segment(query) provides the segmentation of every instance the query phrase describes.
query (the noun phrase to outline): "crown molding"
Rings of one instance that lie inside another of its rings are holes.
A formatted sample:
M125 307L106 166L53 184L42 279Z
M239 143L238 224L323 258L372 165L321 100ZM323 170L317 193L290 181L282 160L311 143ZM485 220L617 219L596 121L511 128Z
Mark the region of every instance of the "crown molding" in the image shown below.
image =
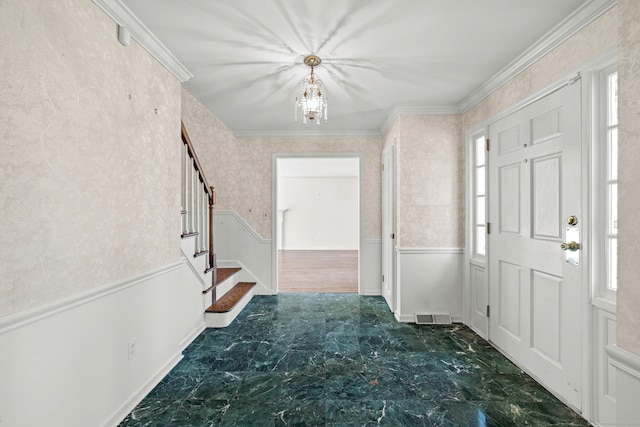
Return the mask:
M490 79L481 86L459 104L460 111L464 113L496 90L561 44L616 5L618 0L591 0L579 8L539 39L531 46Z
M101 10L119 25L127 29L135 40L154 58L178 79L182 84L193 77L190 72L152 32L119 0L92 0Z
M291 139L318 138L381 138L380 132L367 130L341 131L311 131L297 130L295 131L249 131L233 132L237 139L270 139L274 138Z

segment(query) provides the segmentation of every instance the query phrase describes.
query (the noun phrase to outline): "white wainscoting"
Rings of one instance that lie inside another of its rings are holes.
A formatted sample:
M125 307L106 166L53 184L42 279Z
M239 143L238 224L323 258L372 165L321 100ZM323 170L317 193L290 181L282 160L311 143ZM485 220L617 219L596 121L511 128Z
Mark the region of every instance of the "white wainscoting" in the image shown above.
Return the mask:
M218 260L218 267L237 266L242 267L244 276L242 280L256 281L257 285L254 289L254 293L258 295L269 295L277 293L272 278L272 240L263 238L234 211L214 211L215 252Z
M274 281L273 261L273 250L272 245L275 241L271 239L263 239L234 211L215 211L214 215L215 231L215 251L218 259L217 263L219 267L236 266L242 267L243 271L247 276L242 278L242 280L256 281L255 295L274 295L277 291ZM360 259L360 295L381 295L381 239L364 239L361 244Z
M615 425L620 426L640 426L640 408L638 395L640 397L640 356L616 345L611 345L606 347L607 355L609 355L611 363L616 368L616 377L615 381L616 393L616 416Z
M183 259L153 271L2 318L0 324L0 425L15 427L40 426L62 427L113 426L118 424L180 360L182 351L204 328L200 282ZM135 355L129 361L129 342L135 338Z
M453 322L462 322L462 299L464 250L460 248L397 248L396 277L396 287L398 294L398 307L395 314L399 322L415 322L415 313L440 314L450 314Z
M381 249L382 243L381 239L365 239L361 245L360 258L360 295L377 296L382 295L382 280Z

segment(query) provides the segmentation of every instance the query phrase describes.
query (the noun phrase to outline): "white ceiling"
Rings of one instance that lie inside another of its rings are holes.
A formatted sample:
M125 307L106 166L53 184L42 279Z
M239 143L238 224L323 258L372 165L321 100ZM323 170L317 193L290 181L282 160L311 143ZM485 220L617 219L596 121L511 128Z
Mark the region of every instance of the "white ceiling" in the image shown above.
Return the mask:
M221 0L120 0L194 76L183 85L191 93L239 136L277 135L286 134L379 134L395 111L421 112L457 109L487 82L536 42L578 10L597 0ZM309 68L303 64L303 58L311 52L321 57L322 61L315 74L323 80L329 103L329 123L304 125L293 121L294 99Z

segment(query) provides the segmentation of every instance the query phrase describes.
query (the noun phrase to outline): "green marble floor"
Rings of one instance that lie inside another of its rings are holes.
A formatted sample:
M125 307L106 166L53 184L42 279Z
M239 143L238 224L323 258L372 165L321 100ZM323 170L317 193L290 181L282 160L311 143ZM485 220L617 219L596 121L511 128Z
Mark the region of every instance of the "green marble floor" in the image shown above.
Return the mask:
M278 296L256 296L229 328L204 331L185 351L184 358L142 402L125 419L119 426L468 426L584 426L589 425L465 326L457 325L433 326L397 323L382 298L343 294L282 294Z

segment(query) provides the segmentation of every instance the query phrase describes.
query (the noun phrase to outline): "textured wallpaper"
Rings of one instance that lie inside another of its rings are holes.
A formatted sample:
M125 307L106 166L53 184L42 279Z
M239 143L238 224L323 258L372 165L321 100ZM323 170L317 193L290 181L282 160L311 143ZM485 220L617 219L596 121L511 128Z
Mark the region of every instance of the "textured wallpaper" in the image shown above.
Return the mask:
M616 46L617 40L618 14L616 8L614 7L535 63L498 89L466 112L463 116L463 127L465 131L470 129L513 105L573 71L606 50Z
M0 264L0 316L7 315L156 268L179 259L180 205L179 174L180 84L168 72L133 42L126 48L117 43L117 26L89 0L74 1L6 0L0 9L0 69L3 85L0 100L0 127L2 134L0 153Z
M215 115L204 108L191 94L183 89L182 104L183 120L191 138L210 184L216 187L217 201L216 209L236 211L262 238L268 239L272 238L272 158L274 153L363 153L364 169L363 183L364 223L364 237L368 239L380 239L380 172L381 138L309 138L303 139L285 138L237 139L226 125L221 122Z
M464 199L465 190L464 151L464 140L461 130L461 115L404 115L399 117L385 136L385 148L396 138L397 235L397 245L401 247L435 247L458 248L464 246L464 218L465 214Z
M640 3L636 0L619 0L618 4L620 20L618 56L619 88L619 241L618 252L619 256L617 318L617 344L640 355L640 230L640 165Z

